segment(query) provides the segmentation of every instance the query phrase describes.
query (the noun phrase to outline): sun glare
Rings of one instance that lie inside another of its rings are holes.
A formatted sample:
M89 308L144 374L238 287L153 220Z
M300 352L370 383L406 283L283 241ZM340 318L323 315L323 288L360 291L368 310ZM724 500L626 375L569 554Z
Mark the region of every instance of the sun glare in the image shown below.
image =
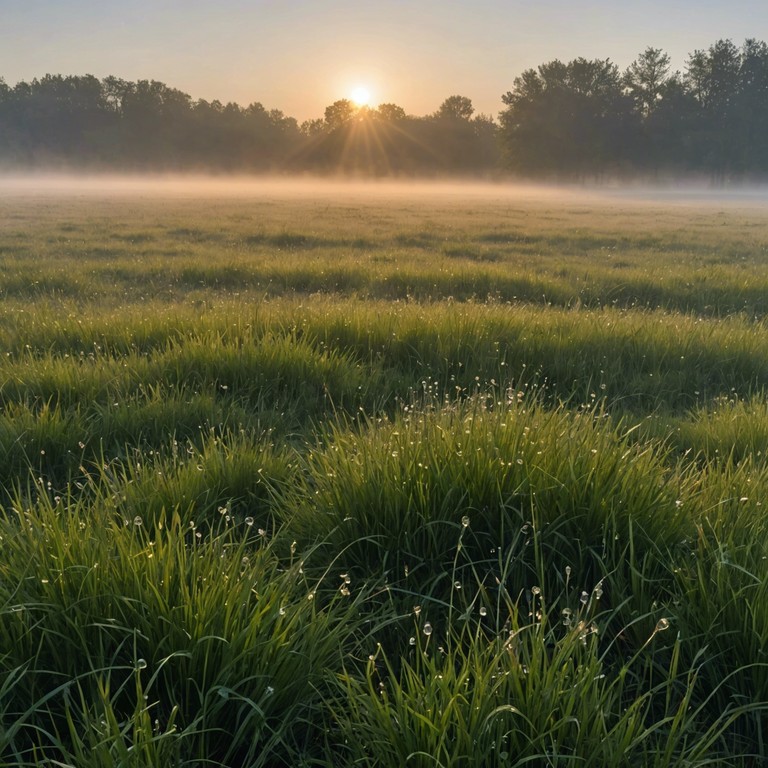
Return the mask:
M364 86L356 86L351 92L351 99L358 107L369 106L371 99L371 94L368 88Z

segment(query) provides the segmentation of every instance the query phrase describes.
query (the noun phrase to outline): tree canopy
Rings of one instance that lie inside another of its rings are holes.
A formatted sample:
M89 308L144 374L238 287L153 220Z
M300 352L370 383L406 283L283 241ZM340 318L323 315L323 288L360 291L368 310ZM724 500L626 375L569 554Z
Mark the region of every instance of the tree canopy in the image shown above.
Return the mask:
M566 63L556 60L526 71L513 80L513 88L501 97L506 107L499 117L507 167L522 174L581 177L609 173L706 173L716 179L764 176L768 171L768 45L749 38L740 49L731 40L719 40L705 50L696 50L689 56L684 73L670 71L670 57L660 49L649 47L622 73L611 61L578 59Z

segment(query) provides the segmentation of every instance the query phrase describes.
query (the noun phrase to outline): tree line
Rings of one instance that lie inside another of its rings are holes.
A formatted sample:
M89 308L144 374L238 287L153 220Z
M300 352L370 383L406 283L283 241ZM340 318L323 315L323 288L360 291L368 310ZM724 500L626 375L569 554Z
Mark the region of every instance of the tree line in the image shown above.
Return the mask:
M502 99L506 107L500 114L500 132L507 166L523 174L580 176L608 173L678 174L705 173L718 181L733 177L764 177L768 171L768 47L765 42L749 39L739 48L731 40L722 40L689 56L684 73L671 71L670 57L661 50L649 46L623 73L611 61L578 58L568 63L553 61L522 73Z
M190 95L155 80L131 82L114 77L48 75L10 87L0 78L0 168L44 167L137 170L214 170L238 172L299 171L364 173L368 174L460 172L483 172L498 166L500 157L496 123L489 117L475 114L470 98L458 96L448 97L435 114L423 117L408 116L397 104L380 104L378 108L358 107L345 98L326 107L324 117L299 124L294 118L256 102L244 107L234 103L190 99Z
M706 174L714 179L763 178L768 172L768 44L750 38L740 47L726 39L689 55L684 72L672 71L668 54L650 46L623 72L609 60L577 58L567 63L555 60L522 72L503 96L498 120L476 113L470 98L449 95L433 115L409 116L397 103L362 108L343 98L326 107L323 117L302 122L257 102L247 105L192 99L188 94L154 80L129 81L114 77L49 75L10 86L0 77L0 168L52 167L121 170L213 170L247 172L304 172L368 174L487 174L509 172L532 177L579 178L620 175Z

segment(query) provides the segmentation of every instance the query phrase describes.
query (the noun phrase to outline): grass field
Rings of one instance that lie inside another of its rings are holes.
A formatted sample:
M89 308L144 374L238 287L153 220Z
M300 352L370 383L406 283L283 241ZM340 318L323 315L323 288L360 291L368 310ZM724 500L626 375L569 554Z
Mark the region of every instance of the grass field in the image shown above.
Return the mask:
M667 197L438 185L231 184L212 187L0 187L0 764L12 766L575 766L762 766L768 762L768 208L758 198Z

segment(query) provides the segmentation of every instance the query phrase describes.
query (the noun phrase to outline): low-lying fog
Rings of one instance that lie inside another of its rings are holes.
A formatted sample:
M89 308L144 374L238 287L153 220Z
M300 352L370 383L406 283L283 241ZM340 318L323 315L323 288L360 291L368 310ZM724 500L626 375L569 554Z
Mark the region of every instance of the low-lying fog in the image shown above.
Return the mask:
M629 202L668 205L732 205L740 207L768 206L768 185L745 185L718 189L706 184L674 183L660 185L618 184L568 184L554 185L507 181L492 182L455 180L366 180L295 177L268 177L180 175L138 175L12 174L0 176L0 197L73 196L118 197L227 198L339 198L427 198L488 200L521 199L553 201L558 198L570 203Z

